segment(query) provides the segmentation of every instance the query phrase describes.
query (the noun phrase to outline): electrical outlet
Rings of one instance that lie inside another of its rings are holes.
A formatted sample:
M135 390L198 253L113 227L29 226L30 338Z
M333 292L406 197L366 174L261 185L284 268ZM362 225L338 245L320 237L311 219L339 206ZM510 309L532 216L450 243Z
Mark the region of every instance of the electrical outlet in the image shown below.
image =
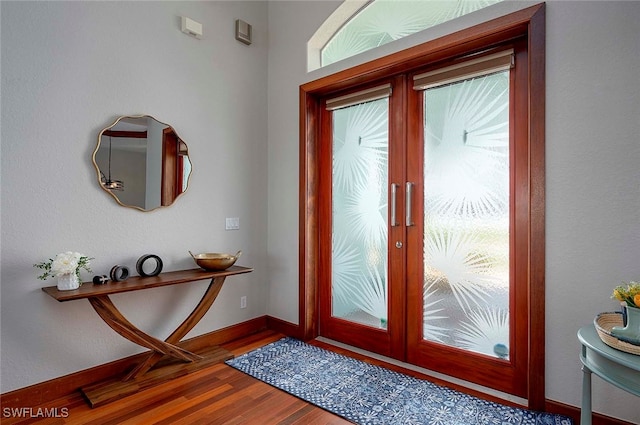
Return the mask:
M242 296L240 299L240 308L243 309L247 307L247 298L246 296Z

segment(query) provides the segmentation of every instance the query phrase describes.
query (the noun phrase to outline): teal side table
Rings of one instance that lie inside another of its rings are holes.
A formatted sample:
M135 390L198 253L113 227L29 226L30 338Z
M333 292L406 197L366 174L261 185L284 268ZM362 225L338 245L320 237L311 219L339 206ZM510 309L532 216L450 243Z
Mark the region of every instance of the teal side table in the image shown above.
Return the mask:
M583 379L582 390L581 425L592 425L591 381L591 373L596 374L604 380L630 393L640 397L640 356L624 352L610 347L600 340L593 324L582 328L576 333L582 345L580 359L582 363Z

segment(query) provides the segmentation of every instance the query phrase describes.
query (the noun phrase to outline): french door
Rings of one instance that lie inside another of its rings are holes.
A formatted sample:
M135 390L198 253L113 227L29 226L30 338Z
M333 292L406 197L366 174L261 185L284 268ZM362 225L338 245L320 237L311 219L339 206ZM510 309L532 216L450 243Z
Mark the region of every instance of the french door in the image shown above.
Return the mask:
M529 153L527 131L522 125L527 119L526 91L521 88L527 77L526 56L515 44L430 68L420 69L344 90L324 98L320 111L319 164L319 334L325 337L526 398L529 330L528 276L530 193Z
M526 132L521 123L526 123L527 109L521 82L526 73L526 62L511 49L504 49L449 66L412 75L413 89L408 92L408 102L418 113L408 115L408 180L415 183L411 207L417 216L407 229L407 362L526 398L527 394L527 347L529 339L528 263L530 196L529 154Z
M404 178L405 132L403 116L406 108L403 94L406 76L400 76L349 94L329 99L321 114L322 138L319 163L321 180L319 202L320 216L320 269L332 272L320 275L320 326L322 335L391 357L403 358L405 353L404 310L405 297L404 278L405 251L401 249L389 250L390 240L403 239L403 228L394 224L399 218L402 195L396 184L390 186L389 181L400 181Z

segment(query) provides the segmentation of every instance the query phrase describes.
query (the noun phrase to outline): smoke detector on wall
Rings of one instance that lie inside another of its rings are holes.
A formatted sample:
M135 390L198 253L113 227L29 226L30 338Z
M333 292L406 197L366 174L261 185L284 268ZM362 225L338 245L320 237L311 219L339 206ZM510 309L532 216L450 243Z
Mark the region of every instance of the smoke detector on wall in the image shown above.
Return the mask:
M181 17L181 31L186 34L194 37L198 39L202 38L203 30L203 25L187 17Z

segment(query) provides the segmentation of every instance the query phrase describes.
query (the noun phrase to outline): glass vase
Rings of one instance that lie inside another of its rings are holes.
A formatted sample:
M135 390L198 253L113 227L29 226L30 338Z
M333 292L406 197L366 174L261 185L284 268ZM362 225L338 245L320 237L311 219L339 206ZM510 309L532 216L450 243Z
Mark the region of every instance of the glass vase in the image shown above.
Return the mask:
M80 285L79 279L75 273L68 273L66 274L58 275L57 278L58 278L57 289L61 291L72 290L78 289Z

